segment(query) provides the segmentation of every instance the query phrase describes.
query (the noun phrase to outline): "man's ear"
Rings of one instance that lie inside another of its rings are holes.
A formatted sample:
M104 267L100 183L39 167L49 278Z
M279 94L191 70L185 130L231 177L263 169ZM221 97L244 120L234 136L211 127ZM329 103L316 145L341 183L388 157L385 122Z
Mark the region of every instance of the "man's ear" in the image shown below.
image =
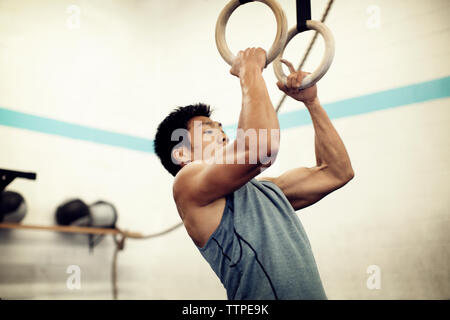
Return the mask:
M172 155L171 153L172 159L173 162L179 165L189 163L187 162L191 162L190 152L189 151L186 147L182 146L172 150Z

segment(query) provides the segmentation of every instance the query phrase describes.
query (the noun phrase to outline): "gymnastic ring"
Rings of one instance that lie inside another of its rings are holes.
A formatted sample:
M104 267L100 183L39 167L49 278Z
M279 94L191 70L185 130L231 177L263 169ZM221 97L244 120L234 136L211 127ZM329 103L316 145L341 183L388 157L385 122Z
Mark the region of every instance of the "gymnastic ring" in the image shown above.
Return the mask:
M242 4L238 0L231 0L221 11L216 24L215 35L216 45L219 52L223 59L230 65L232 65L235 58L228 46L225 37L225 32L227 23L234 10ZM287 38L287 20L284 12L276 0L254 0L265 4L270 7L276 17L277 25L277 31L275 39L270 49L267 54L266 61L266 66L270 64L279 54L283 48Z
M321 62L319 66L313 73L306 76L303 80L299 90L307 88L312 86L322 78L328 70L332 62L334 57L335 47L334 39L331 31L326 25L321 22L312 20L308 20L306 23L307 28L310 30L315 30L319 32L324 39L325 45L325 52ZM282 50L280 54L275 60L273 64L274 71L277 78L280 82L281 81L285 86L287 82L287 77L283 72L281 60L285 49L287 45L292 38L299 33L296 26L289 31L286 43Z

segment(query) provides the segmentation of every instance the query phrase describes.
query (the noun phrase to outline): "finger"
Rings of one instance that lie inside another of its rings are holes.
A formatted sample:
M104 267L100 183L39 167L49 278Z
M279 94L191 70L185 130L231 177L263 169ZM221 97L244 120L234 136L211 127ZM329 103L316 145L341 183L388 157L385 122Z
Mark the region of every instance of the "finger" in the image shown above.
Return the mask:
M284 59L279 60L286 65L289 69L289 70L291 73L295 73L296 72L295 68L292 63Z
M239 51L235 57L233 58L232 65L235 65L240 58L242 54L242 51Z
M287 87L288 89L295 88L296 86L296 74L290 74L287 78Z
M297 87L300 87L305 76L306 75L302 72L298 72L297 75L297 80L296 78L297 83Z
M283 92L287 92L288 90L287 86L286 85L286 84L281 81L279 81L278 80L277 85Z
M285 93L286 93L286 88L284 84L280 81L279 81L276 83L279 89Z

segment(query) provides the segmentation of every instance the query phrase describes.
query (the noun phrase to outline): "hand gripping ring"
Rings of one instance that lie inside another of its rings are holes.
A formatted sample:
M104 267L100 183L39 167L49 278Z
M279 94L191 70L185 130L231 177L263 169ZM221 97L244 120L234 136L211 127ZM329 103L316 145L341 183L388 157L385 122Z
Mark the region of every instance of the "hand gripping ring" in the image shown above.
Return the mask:
M310 30L315 30L319 32L324 39L325 43L325 53L319 66L315 71L304 78L300 87L299 86L299 90L301 90L312 86L322 78L328 70L331 64L334 57L335 45L333 36L329 28L324 24L318 21L308 20L306 23L307 28ZM276 59L273 64L274 71L277 78L280 81L286 86L287 77L284 73L282 67L281 59L285 49L290 40L296 35L298 34L297 27L294 27L289 31L286 43L282 50L280 54Z
M275 39L268 53L267 52L266 66L270 64L278 55L284 47L287 37L287 20L284 12L276 0L254 0L263 3L270 7L276 17L277 25L277 31ZM226 25L231 15L235 9L242 4L238 0L231 0L223 9L220 14L216 24L215 35L216 45L219 52L223 59L231 66L235 57L230 50L226 42L225 35Z

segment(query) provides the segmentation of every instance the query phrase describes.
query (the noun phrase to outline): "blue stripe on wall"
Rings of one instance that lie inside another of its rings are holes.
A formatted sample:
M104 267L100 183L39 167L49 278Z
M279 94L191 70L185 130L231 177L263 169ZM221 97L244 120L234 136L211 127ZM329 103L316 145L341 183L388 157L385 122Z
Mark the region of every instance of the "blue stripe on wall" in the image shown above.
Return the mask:
M153 141L148 139L133 136L109 131L102 130L76 124L37 116L1 108L0 109L0 125L2 125L30 130L50 134L81 140L89 141L93 142L135 150L147 152L153 152Z
M358 97L347 99L332 103L325 104L324 106L330 118L333 119L367 113L426 101L448 97L450 96L450 76L443 78L379 92ZM310 124L311 122L308 110L304 109L284 113L279 115L280 128L285 129Z
M89 127L15 111L0 107L0 125L24 129L81 140L146 152L153 153L153 140L138 137ZM351 116L432 100L450 96L450 76L443 78L361 96L323 105L331 119ZM279 114L280 129L286 129L311 124L309 112L303 108L299 110ZM236 129L237 124L223 128L228 132Z

